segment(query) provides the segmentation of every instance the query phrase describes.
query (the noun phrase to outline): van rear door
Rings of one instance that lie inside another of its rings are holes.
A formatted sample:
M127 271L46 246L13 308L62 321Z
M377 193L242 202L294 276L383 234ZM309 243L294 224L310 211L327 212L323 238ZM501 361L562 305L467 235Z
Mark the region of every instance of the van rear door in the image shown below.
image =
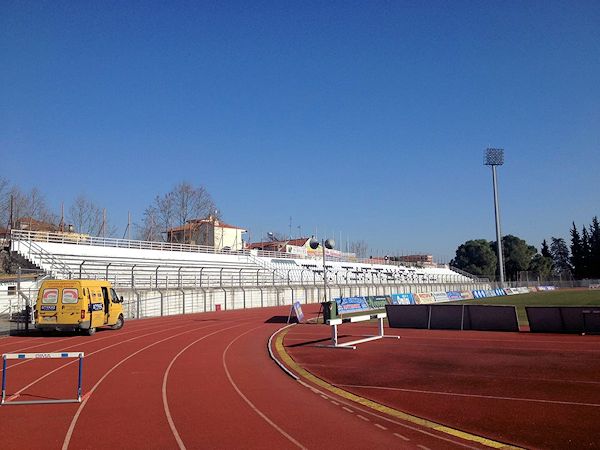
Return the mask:
M81 318L80 315L79 295L80 293L78 287L66 287L62 289L59 313L59 321L63 324L78 324Z
M59 288L44 288L41 294L41 301L38 307L38 319L39 323L44 324L53 324L57 323L58 310L58 306Z

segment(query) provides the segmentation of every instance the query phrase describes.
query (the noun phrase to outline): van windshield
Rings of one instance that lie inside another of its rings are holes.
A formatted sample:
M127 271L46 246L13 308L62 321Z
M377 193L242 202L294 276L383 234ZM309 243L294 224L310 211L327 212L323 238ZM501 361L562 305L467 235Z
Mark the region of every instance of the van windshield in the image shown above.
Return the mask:
M78 302L78 290L73 288L68 288L70 289L63 289L62 302L64 304L73 304Z
M58 289L54 288L50 288L52 289L44 289L42 297L42 303L47 304L55 304L57 303L58 295Z

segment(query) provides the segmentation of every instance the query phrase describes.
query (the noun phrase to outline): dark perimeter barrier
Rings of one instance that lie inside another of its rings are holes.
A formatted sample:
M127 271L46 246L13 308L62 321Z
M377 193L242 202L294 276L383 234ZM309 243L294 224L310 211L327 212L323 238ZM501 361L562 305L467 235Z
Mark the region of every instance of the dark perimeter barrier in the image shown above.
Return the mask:
M386 305L386 312L390 328L446 329L455 330L501 331L519 332L516 308L513 306L479 305Z
M586 333L595 334L600 333L600 307L560 306L529 306L525 307L531 332L560 333Z

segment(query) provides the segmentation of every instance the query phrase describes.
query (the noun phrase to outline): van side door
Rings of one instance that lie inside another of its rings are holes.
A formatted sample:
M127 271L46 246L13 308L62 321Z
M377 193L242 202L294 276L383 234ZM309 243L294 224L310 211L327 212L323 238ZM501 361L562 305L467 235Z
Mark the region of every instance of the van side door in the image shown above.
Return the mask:
M103 286L102 288L101 286L104 308L104 324L108 323L109 321L110 307L110 301L109 297L108 288Z

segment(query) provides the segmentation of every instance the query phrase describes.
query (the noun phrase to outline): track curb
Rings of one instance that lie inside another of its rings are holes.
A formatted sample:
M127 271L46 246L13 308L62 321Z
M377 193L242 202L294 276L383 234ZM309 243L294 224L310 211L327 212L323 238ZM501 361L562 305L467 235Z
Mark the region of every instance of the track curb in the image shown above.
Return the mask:
M304 381L318 386L342 398L359 404L364 407L368 408L380 413L438 432L462 439L480 444L491 448L512 450L521 448L453 428L442 424L418 417L396 409L392 408L355 394L335 386L316 376L296 363L287 352L283 344L284 337L289 331L289 327L284 327L276 332L269 340L269 344L274 336L275 342L274 348L280 360L273 358L282 368L282 365L286 367L285 371L289 374L292 372L296 374L300 383Z

